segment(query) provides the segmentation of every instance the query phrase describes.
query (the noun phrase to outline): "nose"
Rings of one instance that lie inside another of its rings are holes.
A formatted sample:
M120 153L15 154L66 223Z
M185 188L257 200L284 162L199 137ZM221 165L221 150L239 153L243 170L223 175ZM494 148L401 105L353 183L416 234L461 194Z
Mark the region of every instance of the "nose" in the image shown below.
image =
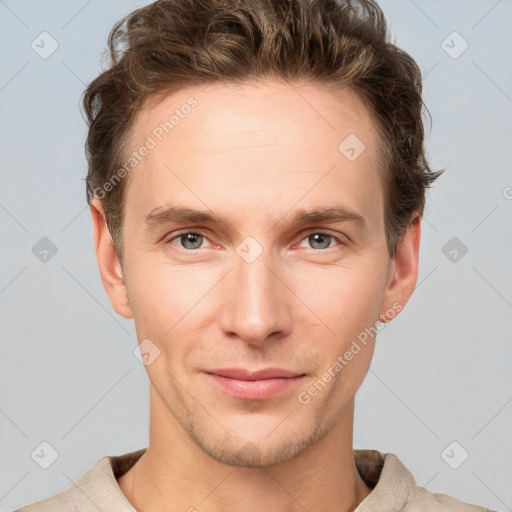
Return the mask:
M286 280L282 278L277 265L265 251L255 261L247 262L237 254L234 255L233 268L224 281L222 307L219 313L219 320L220 326L226 334L232 337L237 336L250 345L261 345L271 336L275 339L289 334L292 326L291 310L292 292L287 286Z

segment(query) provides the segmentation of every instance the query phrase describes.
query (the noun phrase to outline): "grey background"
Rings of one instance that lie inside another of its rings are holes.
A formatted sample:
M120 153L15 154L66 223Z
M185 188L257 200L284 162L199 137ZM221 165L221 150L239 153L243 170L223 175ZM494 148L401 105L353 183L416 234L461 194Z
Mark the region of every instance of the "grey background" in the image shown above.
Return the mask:
M512 2L508 0L451 1L387 0L381 3L397 43L413 55L423 71L425 100L433 117L432 132L427 123L427 142L433 168L448 168L430 193L423 226L418 287L403 313L381 331L371 369L357 396L354 443L357 448L373 448L397 454L422 486L497 510L512 510L512 343L512 120ZM122 15L147 2L83 0L59 1L0 0L1 68L0 74L1 142L0 226L1 388L0 402L1 452L0 510L7 511L66 489L102 456L125 453L148 445L148 383L144 367L132 354L137 344L133 323L115 315L104 291L97 270L83 180L87 171L82 147L87 130L77 107L85 84L97 75L109 30ZM43 440L55 448L59 458L47 469L42 469L30 456ZM30 46L44 30L58 42L57 50L44 60ZM58 248L44 263L31 251L44 236ZM460 462L463 448L470 456L457 470L450 467L441 454L455 440L460 446L449 452L451 464ZM470 47L455 59L465 42L451 32L458 31Z

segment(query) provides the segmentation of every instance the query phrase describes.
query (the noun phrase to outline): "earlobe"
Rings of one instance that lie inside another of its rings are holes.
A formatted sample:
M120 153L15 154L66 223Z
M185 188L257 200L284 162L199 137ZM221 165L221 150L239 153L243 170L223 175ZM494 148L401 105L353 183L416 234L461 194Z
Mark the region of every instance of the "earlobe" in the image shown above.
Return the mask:
M117 313L125 318L132 318L133 316L129 302L126 286L124 279L123 270L119 261L116 248L107 226L101 201L93 198L90 202L90 208L92 220L93 239L99 270L103 285L114 309Z
M419 252L421 229L421 217L417 214L412 216L413 220L400 240L397 246L396 252L391 263L389 275L379 318L383 322L389 321L396 316L397 312L401 311L409 300L415 288L417 280L419 259Z

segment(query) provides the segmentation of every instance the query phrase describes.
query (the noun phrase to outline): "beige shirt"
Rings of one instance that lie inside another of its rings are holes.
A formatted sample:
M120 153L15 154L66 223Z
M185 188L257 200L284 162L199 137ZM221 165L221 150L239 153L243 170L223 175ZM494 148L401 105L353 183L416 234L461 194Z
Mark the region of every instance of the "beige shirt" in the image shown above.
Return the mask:
M391 453L383 454L375 450L354 450L354 459L360 475L372 492L360 503L355 512L448 512L493 512L485 508L463 502L444 494L435 494L417 485L413 476L395 455ZM67 490L38 502L21 508L14 512L95 512L99 510L107 512L135 512L133 508L121 490L116 479L129 470L146 450L142 449L137 451L117 456L106 456L101 459Z

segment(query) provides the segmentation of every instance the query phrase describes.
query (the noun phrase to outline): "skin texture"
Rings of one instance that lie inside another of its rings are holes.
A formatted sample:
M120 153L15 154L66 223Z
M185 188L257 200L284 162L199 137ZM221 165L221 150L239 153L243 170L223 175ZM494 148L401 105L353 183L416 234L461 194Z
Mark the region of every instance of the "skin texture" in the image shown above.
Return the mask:
M118 480L121 488L134 507L145 512L196 509L200 511L234 510L254 511L353 510L370 492L355 468L352 449L354 397L369 368L376 338L372 338L306 405L299 402L297 394L310 388L350 347L358 334L406 304L416 284L421 221L412 223L391 259L386 249L378 133L362 100L350 90L336 95L314 86L272 81L238 86L223 84L184 88L146 106L135 119L131 141L134 149L192 95L198 103L129 174L123 232L125 261L121 268L98 200L91 203L95 247L102 281L117 314L134 319L139 343L148 338L161 353L146 369L150 380L150 442L146 452L134 467ZM211 384L204 370L231 367L255 370L271 367L288 369L306 375L299 384L267 400L248 400L232 397ZM189 221L149 227L144 221L147 213L170 204L214 213L225 219L225 224L215 225ZM364 225L350 220L299 225L292 221L295 211L342 205L364 216ZM350 162L337 147L349 134L355 134L367 147L358 158ZM262 253L250 263L240 256L241 246ZM184 230L202 235L189 242L179 236ZM245 246L249 236L258 243ZM315 242L314 233L327 234Z

